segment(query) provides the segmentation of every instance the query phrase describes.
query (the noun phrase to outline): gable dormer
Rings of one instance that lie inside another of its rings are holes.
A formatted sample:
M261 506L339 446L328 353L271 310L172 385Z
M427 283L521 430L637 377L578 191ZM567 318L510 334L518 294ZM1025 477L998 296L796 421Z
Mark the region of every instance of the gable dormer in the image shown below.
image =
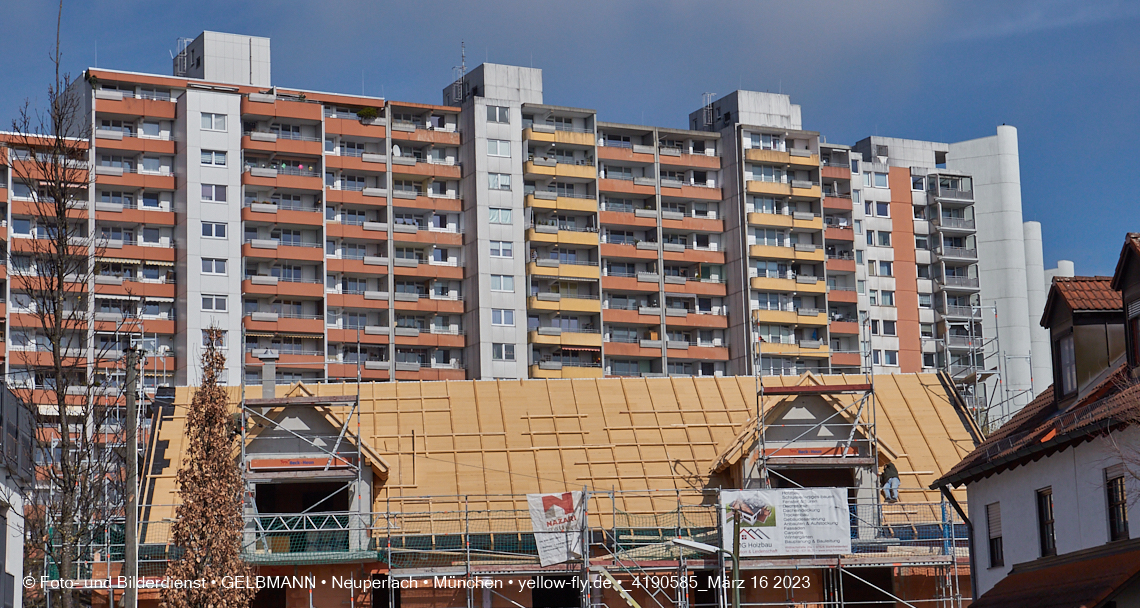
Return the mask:
M1058 411L1063 411L1120 365L1125 352L1124 320L1121 294L1112 289L1112 277L1097 276L1093 277L1054 277L1040 324L1050 331L1053 371L1053 389Z
M1128 233L1111 283L1111 288L1121 293L1125 322L1125 340L1131 374L1135 378L1140 378L1140 233Z

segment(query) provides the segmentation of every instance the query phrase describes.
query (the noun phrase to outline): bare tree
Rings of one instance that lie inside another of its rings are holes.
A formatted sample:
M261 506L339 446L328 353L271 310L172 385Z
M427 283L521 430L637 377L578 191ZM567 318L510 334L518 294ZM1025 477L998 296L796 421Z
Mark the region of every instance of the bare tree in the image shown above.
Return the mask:
M84 88L62 72L60 45L61 1L57 21L57 40L50 57L55 76L47 91L47 108L35 109L27 101L12 124L11 148L14 183L22 201L13 201L13 213L29 217L30 238L12 238L8 262L13 306L13 347L10 354L9 385L32 412L39 447L37 487L27 501L25 571L31 574L48 573L63 579L78 579L109 574L83 566L98 553L104 562L109 556L106 546L113 520L122 521L122 476L124 457L137 457L137 446L122 446L124 433L119 419L123 395L114 382L107 382L123 364L107 358L108 349L94 349L93 338L98 323L93 314L94 259L102 254L89 231L90 127L81 95ZM63 589L52 592L51 604L71 608L81 599L74 590ZM106 331L123 332L123 322L112 321ZM27 596L32 605L45 599L42 593Z
M241 551L243 527L242 510L243 486L227 392L218 383L218 376L225 370L225 357L218 348L224 332L215 327L207 330L208 339L202 358L203 382L194 394L186 419L187 439L184 461L176 476L181 502L177 509L172 531L172 542L182 555L168 567L167 576L172 580L204 580L204 585L196 588L172 586L162 589L162 605L168 608L244 608L252 600L255 590L211 584L225 576L251 576L251 567L242 560Z

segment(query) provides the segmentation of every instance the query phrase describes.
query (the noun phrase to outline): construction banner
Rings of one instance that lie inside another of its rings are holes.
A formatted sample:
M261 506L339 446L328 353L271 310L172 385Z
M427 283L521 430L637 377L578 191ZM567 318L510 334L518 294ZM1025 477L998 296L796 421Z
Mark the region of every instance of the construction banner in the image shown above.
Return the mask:
M580 558L582 554L582 530L585 525L585 504L582 491L574 491L556 494L528 494L527 499L540 561L543 567Z
M733 551L734 527L734 512L740 511L740 557L754 557L808 555L841 555L851 553L850 516L847 505L847 490L843 488L811 488L807 489L739 490L722 490L720 494L725 551Z

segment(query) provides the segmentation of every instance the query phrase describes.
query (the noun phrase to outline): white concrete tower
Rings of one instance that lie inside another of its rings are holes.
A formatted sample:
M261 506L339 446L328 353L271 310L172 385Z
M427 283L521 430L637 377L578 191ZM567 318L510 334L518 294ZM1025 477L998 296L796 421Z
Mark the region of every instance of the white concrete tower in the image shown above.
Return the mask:
M1023 222L1023 229L1026 265L1027 290L1029 310L1029 325L1031 337L1032 361L1032 383L1034 395L1039 394L1051 384L1052 370L1049 357L1050 347L1049 331L1038 323L1043 312L1048 288L1046 283L1042 249L1042 238L1041 223L1034 221Z

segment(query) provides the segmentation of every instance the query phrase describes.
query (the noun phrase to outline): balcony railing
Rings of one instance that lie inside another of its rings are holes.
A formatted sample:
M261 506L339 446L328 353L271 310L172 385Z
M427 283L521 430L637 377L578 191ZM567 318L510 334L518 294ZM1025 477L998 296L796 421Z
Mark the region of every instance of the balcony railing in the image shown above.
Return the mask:
M980 286L979 279L975 277L953 276L946 276L942 278L942 283L947 286L956 287L969 287L976 288Z
M960 247L944 246L938 249L938 254L944 257L970 259L978 259L977 249Z
M947 228L970 229L975 229L975 220L971 219L952 217L940 217L935 219L936 225Z
M946 305L939 308L939 312L945 316L968 317L980 317L980 310L976 310L970 306Z

